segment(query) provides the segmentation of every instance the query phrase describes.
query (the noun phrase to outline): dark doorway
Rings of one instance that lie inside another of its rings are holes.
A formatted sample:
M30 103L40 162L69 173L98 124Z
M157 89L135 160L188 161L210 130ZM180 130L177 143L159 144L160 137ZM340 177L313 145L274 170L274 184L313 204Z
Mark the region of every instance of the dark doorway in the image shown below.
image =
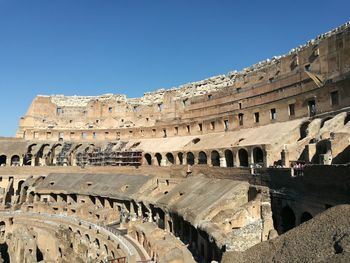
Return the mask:
M7 156L5 155L1 155L0 158L0 166L2 166L6 165Z
M152 164L152 159L151 155L147 153L146 155L145 153L145 159L147 164L150 165Z
M36 254L36 258L37 262L43 261L44 259L43 255L40 249L38 248L40 247L37 247Z
M199 157L198 161L198 164L207 164L207 156L205 152L201 151L200 153L199 151L198 159Z
M162 155L160 153L156 153L155 156L156 157L158 166L161 166Z
M239 157L240 166L243 167L248 167L248 152L244 149L240 149L238 153Z
M264 162L264 155L262 149L258 147L257 147L253 149L253 153L254 163L257 164L263 164Z
M216 151L212 151L211 154L211 160L212 166L220 166L220 156L218 152Z
M282 218L282 233L286 232L291 229L295 227L295 222L296 218L294 213L292 209L287 205L282 210L281 216Z
M187 155L187 164L192 165L194 165L194 162L195 158L192 152L188 152Z
M300 223L303 223L313 218L313 217L309 212L306 212L302 213L300 220Z
M174 164L175 163L173 154L171 153L167 153L166 156L167 160L170 164Z
M308 104L309 116L311 117L316 115L316 103L314 99L310 100L309 99Z
M183 153L179 152L178 154L179 164L182 165L183 165Z
M234 164L233 159L233 154L231 150L225 150L224 155L225 153L226 165L228 167L233 167Z

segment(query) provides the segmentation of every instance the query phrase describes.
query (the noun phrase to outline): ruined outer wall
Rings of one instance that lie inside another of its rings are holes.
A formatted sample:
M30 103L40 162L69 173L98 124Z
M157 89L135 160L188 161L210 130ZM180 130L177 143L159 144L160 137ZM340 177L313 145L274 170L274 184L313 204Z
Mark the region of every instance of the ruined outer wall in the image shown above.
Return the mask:
M350 105L350 94L346 87L350 85L349 77L350 71L350 34L349 23L310 42L306 45L293 50L287 55L258 63L240 72L235 72L184 85L176 88L148 93L137 99L129 99L125 96L108 94L96 97L68 96L61 95L36 97L25 116L21 119L17 137L28 139L51 140L56 142L60 138L64 140L106 140L176 136L195 135L251 127L308 116L310 112L308 105L309 101L315 100L317 113L340 109ZM337 103L331 101L331 92L339 99ZM276 110L276 118L272 118L271 108ZM289 105L293 105L294 111L290 109ZM255 112L259 115L257 122Z

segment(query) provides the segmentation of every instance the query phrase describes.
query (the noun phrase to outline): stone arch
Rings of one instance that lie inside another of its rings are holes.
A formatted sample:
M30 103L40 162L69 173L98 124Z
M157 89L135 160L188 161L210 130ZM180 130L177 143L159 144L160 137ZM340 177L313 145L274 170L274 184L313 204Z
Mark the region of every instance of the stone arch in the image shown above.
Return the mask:
M288 206L283 207L281 214L282 224L281 223L283 233L295 227L296 222L295 224L296 219L294 211L287 205Z
M263 164L264 162L264 155L263 150L259 147L255 147L253 150L253 158L254 164Z
M11 158L11 164L9 165L14 166L19 166L20 164L20 159L19 155L13 155Z
M198 155L198 164L207 164L207 156L205 152L204 151L200 151Z
M24 156L23 161L23 165L32 165L32 158L33 154L32 152L35 146L37 146L37 144L32 144L28 146L27 151Z
M220 155L218 151L214 150L211 153L211 162L212 166L220 166Z
M304 211L306 212L303 212L300 218L300 223L303 223L313 218L313 217L310 212Z
M184 153L180 152L176 155L178 156L179 164L182 165L183 165L183 154Z
M228 167L232 167L234 166L233 155L232 151L228 149L226 149L224 153L226 162L226 166Z
M248 153L246 149L242 148L238 151L238 154L240 167L248 167Z
M157 165L160 166L161 166L162 156L160 153L156 153L155 156L157 161Z
M7 156L5 155L1 155L0 158L0 166L5 166L7 161Z
M61 143L57 143L53 145L50 152L50 156L49 161L48 161L50 165L54 164L55 166L56 162L56 159L60 151L61 151L62 145Z
M40 165L40 159L44 157L44 155L48 153L48 152L45 151L45 148L49 148L50 145L48 144L43 144L37 152L35 158L35 166ZM47 160L45 158L45 165L47 164Z
M85 240L89 242L90 244L90 236L86 233L84 236Z
M152 163L152 156L148 153L147 152L144 156L145 160L146 160L146 164L149 165L153 164Z
M168 163L173 164L175 163L175 160L173 154L169 152L169 153L166 154L166 156Z
M195 161L195 157L193 153L192 152L188 152L187 155L187 159L186 157L187 161L187 164L192 165L194 165Z

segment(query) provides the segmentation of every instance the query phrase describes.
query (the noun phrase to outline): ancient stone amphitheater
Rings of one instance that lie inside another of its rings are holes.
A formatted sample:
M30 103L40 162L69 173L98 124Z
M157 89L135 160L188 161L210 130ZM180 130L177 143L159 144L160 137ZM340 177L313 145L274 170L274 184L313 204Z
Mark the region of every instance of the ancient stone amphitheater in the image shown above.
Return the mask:
M39 95L33 101L27 112L22 118L15 138L0 138L0 184L1 188L0 241L1 262L172 262L350 262L350 207L350 148L350 22L314 39L282 56L274 57L242 70L169 89L161 89L138 98L109 94L94 96Z

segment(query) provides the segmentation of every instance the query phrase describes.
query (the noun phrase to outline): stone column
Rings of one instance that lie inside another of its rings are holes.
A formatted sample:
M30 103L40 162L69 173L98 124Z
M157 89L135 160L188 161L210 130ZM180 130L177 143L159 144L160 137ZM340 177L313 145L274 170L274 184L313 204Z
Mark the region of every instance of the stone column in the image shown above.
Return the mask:
M220 157L220 167L227 167L226 158L224 157Z
M164 158L162 158L161 161L160 166L164 167L162 166L169 166L167 164L167 160Z
M132 221L136 221L137 219L137 214L135 213L135 209L134 204L131 200L130 202L130 220Z
M310 162L311 161L313 156L315 155L316 151L316 145L315 143L311 143L311 144L306 145L306 149L307 155L306 153L307 160L305 160Z
M142 210L142 205L140 202L138 205L138 210L137 211L138 217L142 218L143 217Z

